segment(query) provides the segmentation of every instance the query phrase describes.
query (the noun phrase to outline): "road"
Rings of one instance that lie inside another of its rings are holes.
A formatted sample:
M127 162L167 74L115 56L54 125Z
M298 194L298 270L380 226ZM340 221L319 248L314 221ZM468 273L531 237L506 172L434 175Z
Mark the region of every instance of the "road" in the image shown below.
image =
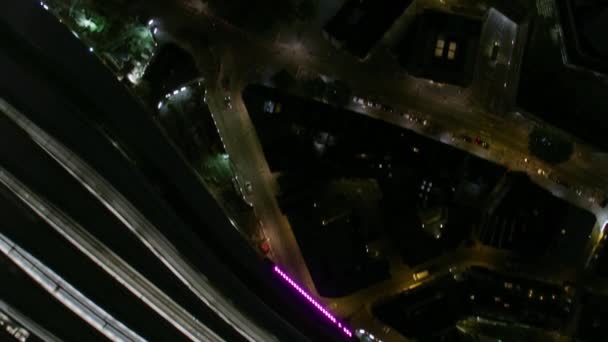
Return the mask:
M207 102L212 111L221 134L229 138L224 140L228 154L235 164L238 173L252 184L253 193L249 200L253 203L258 219L263 222L265 236L273 247L273 254L275 261L291 272L297 274L298 280L306 286L312 293L316 294L315 288L299 249L286 217L280 211L276 198L278 186L275 181L266 162L261 145L257 139L253 125L250 120L240 94L240 90L235 90L231 93L234 111L227 110L219 99L223 98L223 90L208 88Z

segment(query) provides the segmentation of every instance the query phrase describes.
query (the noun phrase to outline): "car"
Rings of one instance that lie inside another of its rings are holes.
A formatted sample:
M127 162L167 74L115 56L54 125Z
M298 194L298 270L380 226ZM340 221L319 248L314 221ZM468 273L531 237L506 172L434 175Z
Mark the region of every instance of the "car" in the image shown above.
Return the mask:
M475 136L477 137L474 139L473 139L469 136L465 134L464 134L460 136L462 140L468 143L470 143L472 142L477 145L480 146L485 149L488 149L490 145L489 144L488 142L483 139L479 136Z
M386 105L382 104L384 105L381 105L381 107L383 111L391 113L395 111L394 110L391 106Z
M354 102L361 105L366 105L366 100L364 98L356 96L353 96L353 102Z
M225 108L228 109L232 109L231 97L228 95L229 96L225 96L223 100Z
M419 281L428 277L430 273L429 272L428 270L422 270L424 271L417 272L413 274L413 278L415 281Z
M270 246L268 242L266 241L262 241L260 244L260 249L262 253L266 255L267 254L270 252Z
M460 137L464 142L471 143L473 141L471 137L465 134L461 135Z

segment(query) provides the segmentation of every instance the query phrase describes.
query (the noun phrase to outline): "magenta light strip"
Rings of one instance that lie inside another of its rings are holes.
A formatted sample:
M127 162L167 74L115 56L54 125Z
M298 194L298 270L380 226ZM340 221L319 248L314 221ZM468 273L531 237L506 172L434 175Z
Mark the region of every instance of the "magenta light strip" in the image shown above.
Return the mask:
M340 322L328 311L320 304L300 286L294 281L277 266L274 266L274 271L278 274L288 283L295 289L305 298L319 311L328 319L335 325L343 331L348 337L352 337L352 332Z

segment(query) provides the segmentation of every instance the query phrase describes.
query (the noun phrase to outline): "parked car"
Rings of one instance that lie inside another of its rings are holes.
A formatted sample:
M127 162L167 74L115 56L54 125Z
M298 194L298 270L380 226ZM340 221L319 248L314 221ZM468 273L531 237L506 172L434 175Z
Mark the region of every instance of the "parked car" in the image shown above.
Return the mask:
M229 96L225 96L223 100L225 108L228 109L232 109L231 97L228 95Z
M474 143L478 145L485 149L487 149L489 148L489 144L479 136L476 136Z
M471 137L465 134L461 135L460 137L464 142L471 143L473 141Z
M356 96L353 96L353 102L354 102L361 105L366 105L366 100L364 98Z

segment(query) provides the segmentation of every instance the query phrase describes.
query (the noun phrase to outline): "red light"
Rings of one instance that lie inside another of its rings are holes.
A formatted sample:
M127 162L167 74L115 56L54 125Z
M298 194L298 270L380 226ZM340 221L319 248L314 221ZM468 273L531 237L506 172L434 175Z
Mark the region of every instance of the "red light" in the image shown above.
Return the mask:
M260 244L260 248L264 254L265 254L269 253L270 249L270 245L265 241Z

